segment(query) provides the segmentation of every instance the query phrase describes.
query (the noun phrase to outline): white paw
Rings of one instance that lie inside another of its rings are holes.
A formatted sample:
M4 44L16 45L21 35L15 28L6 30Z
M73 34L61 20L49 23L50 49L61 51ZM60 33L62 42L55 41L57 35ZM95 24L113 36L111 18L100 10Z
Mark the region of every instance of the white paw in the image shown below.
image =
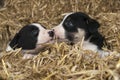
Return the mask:
M110 55L110 52L105 51L101 50L98 50L98 52L101 58L103 58Z
M8 44L6 50L7 52L13 50Z
M24 54L23 59L30 59L34 57L36 55L32 54L26 54L28 53Z

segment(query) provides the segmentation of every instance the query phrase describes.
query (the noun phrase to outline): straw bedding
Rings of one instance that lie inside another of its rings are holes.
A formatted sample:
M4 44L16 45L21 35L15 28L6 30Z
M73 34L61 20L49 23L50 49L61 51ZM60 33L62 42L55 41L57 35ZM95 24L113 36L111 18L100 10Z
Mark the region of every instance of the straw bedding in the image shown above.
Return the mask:
M120 0L66 0L4 0L6 1L2 0L0 2L0 80L120 80L120 58L116 56L114 56L120 52ZM39 55L36 56L32 59L26 60L22 60L22 55L20 51L22 49L18 49L14 51L8 52L5 51L6 46L9 40L11 40L15 34L17 32L21 29L20 28L27 24L34 22L40 23L45 26L49 29L59 24L63 17L62 14L70 12L77 12L75 11L79 11L87 13L89 15L100 22L101 26L99 30L103 36L105 36L106 40L110 47L109 51L105 45L104 49L111 52L113 55L104 58L100 58L97 54L91 51L86 51L82 50L81 45L81 43L76 44L73 46L68 45L65 43L56 43L48 45L45 50L40 52Z

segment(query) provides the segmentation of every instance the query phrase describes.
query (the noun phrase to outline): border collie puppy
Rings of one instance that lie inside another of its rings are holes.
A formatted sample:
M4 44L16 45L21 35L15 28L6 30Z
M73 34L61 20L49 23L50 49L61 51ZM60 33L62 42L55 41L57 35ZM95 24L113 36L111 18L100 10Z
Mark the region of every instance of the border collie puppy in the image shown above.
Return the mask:
M54 32L52 30L48 30L44 28L44 27L39 24L35 23L30 24L25 26L17 33L16 34L14 37L10 42L6 49L6 51L14 50L14 49L18 48L22 48L22 52L24 53L24 57L22 58L26 59L30 58L36 54L39 53L40 50L44 48L43 47L41 44L48 43L52 42L54 36Z
M84 50L92 50L92 51L100 53L101 56L107 55L108 53L103 54L103 51L100 49L102 48L104 44L103 45L104 38L98 31L99 26L100 28L100 24L98 23L99 22L91 18L86 14L81 12L73 12L75 13L71 13L67 14L59 25L53 28L55 35L59 42L60 41L68 41L72 43L73 44L83 40L83 44L82 46Z

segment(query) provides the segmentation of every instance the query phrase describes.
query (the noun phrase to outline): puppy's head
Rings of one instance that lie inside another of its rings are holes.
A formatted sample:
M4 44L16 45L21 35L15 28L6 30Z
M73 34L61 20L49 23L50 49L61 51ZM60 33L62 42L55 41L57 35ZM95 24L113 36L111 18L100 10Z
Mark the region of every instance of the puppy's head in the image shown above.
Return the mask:
M79 12L74 12L76 13L71 13L66 15L61 23L57 26L53 28L56 36L57 38L62 40L66 39L70 41L74 41L72 42L78 41L84 37L88 36L85 34L92 34L98 31L99 26L100 26L98 22L95 20L91 18L87 15L85 13Z
M38 45L49 42L50 41L53 39L54 33L53 31L47 30L42 26L40 24L34 23L32 24L30 24L25 26L17 33L9 44L6 50L6 51L10 51L12 49L18 48L22 48L24 50L32 50L38 47Z

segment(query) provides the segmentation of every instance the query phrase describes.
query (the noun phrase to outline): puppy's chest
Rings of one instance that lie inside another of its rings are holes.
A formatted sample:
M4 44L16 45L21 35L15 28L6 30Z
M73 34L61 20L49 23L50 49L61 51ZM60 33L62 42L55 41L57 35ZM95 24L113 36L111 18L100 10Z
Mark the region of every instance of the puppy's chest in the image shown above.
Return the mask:
M84 41L83 44L83 46L82 46L84 50L91 50L95 52L99 51L98 50L98 46L88 41Z

